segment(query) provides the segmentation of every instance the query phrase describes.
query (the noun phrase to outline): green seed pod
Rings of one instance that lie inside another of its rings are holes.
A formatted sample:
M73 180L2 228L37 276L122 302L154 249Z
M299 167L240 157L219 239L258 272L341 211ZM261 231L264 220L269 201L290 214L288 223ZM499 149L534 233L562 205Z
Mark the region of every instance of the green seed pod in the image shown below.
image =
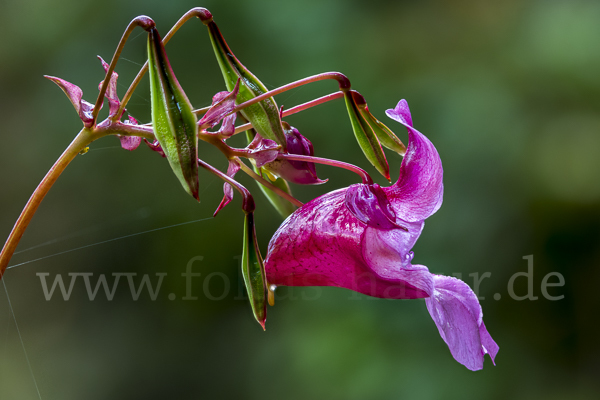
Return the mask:
M259 250L256 235L254 224L254 214L251 212L245 214L242 262L242 273L247 290L251 306L255 317L261 326L265 329L266 316L267 312L267 296L266 277L263 260Z
M352 92L345 92L344 97L354 133L358 143L369 162L390 182L389 167L380 142L373 128L365 117L361 113L353 97Z
M356 105L361 115L368 123L383 146L403 156L406 152L406 147L398 137L384 124L375 118L371 113L363 96L358 93L359 92L351 91Z
M237 59L227 44L215 22L211 18L207 19L203 19L203 23L207 26L214 51L220 67L228 90L232 91L238 79L242 80L236 102L239 104L250 100L268 91L266 87ZM282 125L278 107L274 99L271 97L247 107L240 111L242 115L251 122L261 136L275 141L285 149L286 147L286 140Z
M165 49L157 30L153 28L149 31L148 42L148 54L153 128L154 133L162 148L174 172L187 192L198 200L198 165L197 148L198 144L197 133L197 119L190 103L174 74L166 54Z

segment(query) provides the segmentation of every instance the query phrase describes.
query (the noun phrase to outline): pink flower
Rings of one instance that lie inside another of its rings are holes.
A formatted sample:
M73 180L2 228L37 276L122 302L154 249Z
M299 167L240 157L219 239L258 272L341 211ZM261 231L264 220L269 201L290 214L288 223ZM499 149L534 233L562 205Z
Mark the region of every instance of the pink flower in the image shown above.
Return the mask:
M412 264L413 255L412 248L424 227L424 220L440 208L443 197L443 169L437 150L425 136L413 128L411 116L406 101L401 99L395 109L387 110L387 115L407 127L409 139L407 151L402 163L398 181L390 187L375 185L358 184L326 194L313 200L297 210L283 223L270 241L265 267L269 284L292 286L333 286L342 287L375 297L394 299L408 299L425 298L427 307L443 339L447 343L454 358L472 371L483 368L483 359L486 352L494 360L498 348L483 324L481 307L475 294L464 282L454 278L431 274L425 265Z

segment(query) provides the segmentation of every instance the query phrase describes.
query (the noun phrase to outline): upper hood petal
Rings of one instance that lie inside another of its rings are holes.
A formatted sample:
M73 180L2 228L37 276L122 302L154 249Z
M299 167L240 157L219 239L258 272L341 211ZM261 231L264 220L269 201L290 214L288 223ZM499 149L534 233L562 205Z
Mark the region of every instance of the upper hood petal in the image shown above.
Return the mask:
M421 133L412 127L412 121L406 100L401 100L395 108L386 111L387 115L407 127L409 137L407 151L400 168L400 175L398 181L393 185L384 189L395 211L398 218L412 222L423 220L437 211L441 206L443 199L443 168L438 152L432 143Z

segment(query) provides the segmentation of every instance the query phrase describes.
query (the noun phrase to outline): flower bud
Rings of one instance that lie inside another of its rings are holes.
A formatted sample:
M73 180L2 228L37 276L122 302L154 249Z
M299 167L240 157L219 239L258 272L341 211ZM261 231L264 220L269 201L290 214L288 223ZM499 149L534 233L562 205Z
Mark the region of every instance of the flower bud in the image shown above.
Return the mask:
M80 87L60 78L44 75L44 77L56 83L63 91L69 99L74 107L85 127L90 127L93 122L92 114L94 107L94 105L88 102L83 99L83 93Z
M327 181L319 179L316 172L315 164L310 162L280 159L277 159L269 163L265 164L264 168L271 173L288 181L299 184L321 184ZM314 150L311 142L299 132L296 128L292 127L287 123L283 121L283 125L287 146L287 154L294 155L314 156Z

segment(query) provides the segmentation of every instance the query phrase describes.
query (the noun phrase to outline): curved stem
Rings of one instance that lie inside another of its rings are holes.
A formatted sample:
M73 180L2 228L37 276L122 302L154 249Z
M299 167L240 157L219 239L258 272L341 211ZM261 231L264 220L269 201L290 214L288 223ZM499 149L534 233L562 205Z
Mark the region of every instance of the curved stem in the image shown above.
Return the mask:
M317 157L311 156L300 155L290 154L281 154L276 158L282 159L298 161L302 161L316 163L337 167L349 170L361 176L363 183L369 185L373 184L373 180L367 172L359 167L352 164L347 163L340 161Z
M197 17L203 20L211 13L206 9L201 7L197 7L190 10L183 15L165 36L162 41L163 44L167 44L168 42L181 27L189 20L194 17ZM121 115L127 104L144 75L148 70L148 62L146 61L144 65L138 73L134 80L131 84L123 98L120 106L116 114L117 116ZM111 119L115 121L116 119L114 115Z
M219 135L212 133L208 133L204 131L198 131L198 137L199 139L213 145L221 151L225 155L227 159L232 159L235 157L247 157L248 152L244 149L233 148L226 144L223 140Z
M93 141L98 138L89 128L83 128L51 168L35 190L21 213L10 234L0 254L0 279L1 279L17 246L31 220L45 196L61 174L73 159Z
M243 162L239 158L235 158L241 170L254 179L263 185L267 187L275 193L281 197L287 200L298 207L303 206L303 203L274 185L269 182L257 174Z
M137 125L108 121L110 120L105 120L94 129L95 138L98 138L109 135L138 136L151 141L157 140L151 127L144 125Z
M204 108L198 109L191 111L198 117L200 117L207 113L206 112L212 108L212 104L211 106L204 107Z
M333 79L338 81L340 90L344 93L349 91L351 87L349 79L344 75L338 72L326 72L299 80L280 87L262 94L237 106L230 114L237 112L251 105L286 91L309 83L329 79Z
M249 191L242 185L234 179L225 174L211 165L207 163L200 159L198 159L199 166L207 170L226 182L233 186L241 195L243 199L242 208L246 214L255 211L255 205L253 197Z
M283 117L289 116L321 104L337 99L344 97L344 92L340 91L324 96L296 106L287 110L284 109L283 113ZM253 128L252 124L248 123L239 126L235 129L234 134L236 134L247 130Z
M112 59L108 70L94 107L92 114L92 126L95 125L101 104L103 103L105 94L118 60L126 42L132 31L138 26L139 26L147 30L155 26L154 20L146 16L138 16L131 21L127 27L121 39ZM114 120L118 119L122 113L124 106L119 108L118 112L113 117Z

